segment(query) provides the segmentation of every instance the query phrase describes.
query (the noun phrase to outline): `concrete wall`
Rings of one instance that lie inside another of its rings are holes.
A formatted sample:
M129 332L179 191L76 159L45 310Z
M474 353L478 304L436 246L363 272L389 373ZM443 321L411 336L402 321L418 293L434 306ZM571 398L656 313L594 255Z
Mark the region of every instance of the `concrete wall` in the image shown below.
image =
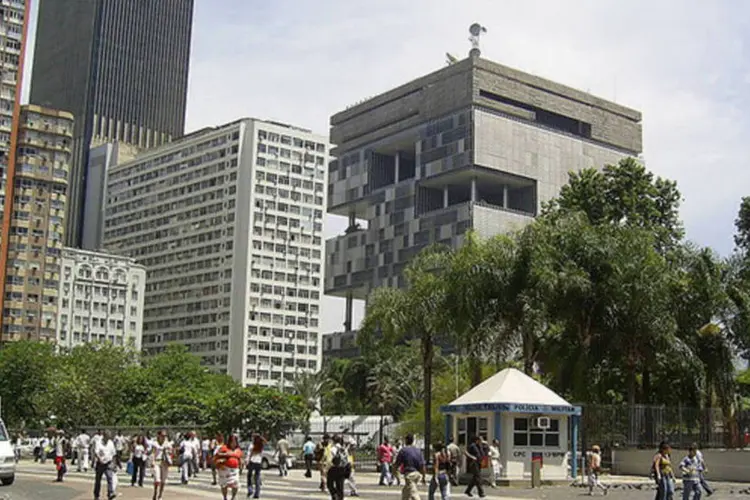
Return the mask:
M714 481L745 482L750 482L750 450L714 450L702 450L709 471L707 478ZM624 475L647 476L649 473L651 460L656 452L652 450L616 450L613 454L613 474ZM673 462L679 462L686 454L686 450L673 450Z

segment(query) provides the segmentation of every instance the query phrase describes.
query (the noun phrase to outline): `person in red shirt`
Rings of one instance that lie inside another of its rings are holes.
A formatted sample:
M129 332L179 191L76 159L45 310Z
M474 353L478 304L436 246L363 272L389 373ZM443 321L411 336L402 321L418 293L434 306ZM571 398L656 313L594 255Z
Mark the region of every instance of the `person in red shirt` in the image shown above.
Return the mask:
M231 489L232 493L232 500L236 498L239 486L240 469L242 460L242 451L239 445L237 435L230 435L226 444L221 446L215 456L218 470L219 482L224 500L227 500L228 491Z
M389 443L388 437L384 437L383 442L377 449L377 456L380 467L380 474L379 485L385 485L386 481L390 487L393 483L393 478L391 472L391 465L393 458L393 449Z

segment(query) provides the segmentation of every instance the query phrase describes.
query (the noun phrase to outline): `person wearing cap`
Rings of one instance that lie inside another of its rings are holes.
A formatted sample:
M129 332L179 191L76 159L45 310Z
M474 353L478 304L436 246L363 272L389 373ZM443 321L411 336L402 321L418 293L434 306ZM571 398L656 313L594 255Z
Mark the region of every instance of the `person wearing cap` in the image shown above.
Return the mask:
M594 445L588 455L589 473L588 477L589 495L593 495L594 488L597 487L603 491L605 495L608 493L608 488L602 484L599 478L601 471L601 450L598 445Z

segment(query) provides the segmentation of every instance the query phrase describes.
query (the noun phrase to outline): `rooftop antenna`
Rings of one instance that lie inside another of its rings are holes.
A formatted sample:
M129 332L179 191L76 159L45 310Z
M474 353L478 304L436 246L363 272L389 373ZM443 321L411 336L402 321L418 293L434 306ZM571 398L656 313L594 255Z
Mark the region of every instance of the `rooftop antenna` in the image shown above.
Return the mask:
M487 29L478 23L475 23L470 26L469 31L471 35L469 39L472 45L469 55L473 58L477 58L481 55L481 51L479 47L479 43L481 34L487 32Z

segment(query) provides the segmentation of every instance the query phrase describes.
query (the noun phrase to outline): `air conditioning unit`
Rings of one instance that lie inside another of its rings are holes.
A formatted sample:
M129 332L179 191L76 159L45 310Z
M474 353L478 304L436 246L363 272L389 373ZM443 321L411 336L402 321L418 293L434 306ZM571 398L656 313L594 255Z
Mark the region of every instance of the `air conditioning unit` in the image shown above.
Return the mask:
M532 426L539 429L546 430L550 429L551 424L550 423L550 418L545 416L538 417L532 417Z

